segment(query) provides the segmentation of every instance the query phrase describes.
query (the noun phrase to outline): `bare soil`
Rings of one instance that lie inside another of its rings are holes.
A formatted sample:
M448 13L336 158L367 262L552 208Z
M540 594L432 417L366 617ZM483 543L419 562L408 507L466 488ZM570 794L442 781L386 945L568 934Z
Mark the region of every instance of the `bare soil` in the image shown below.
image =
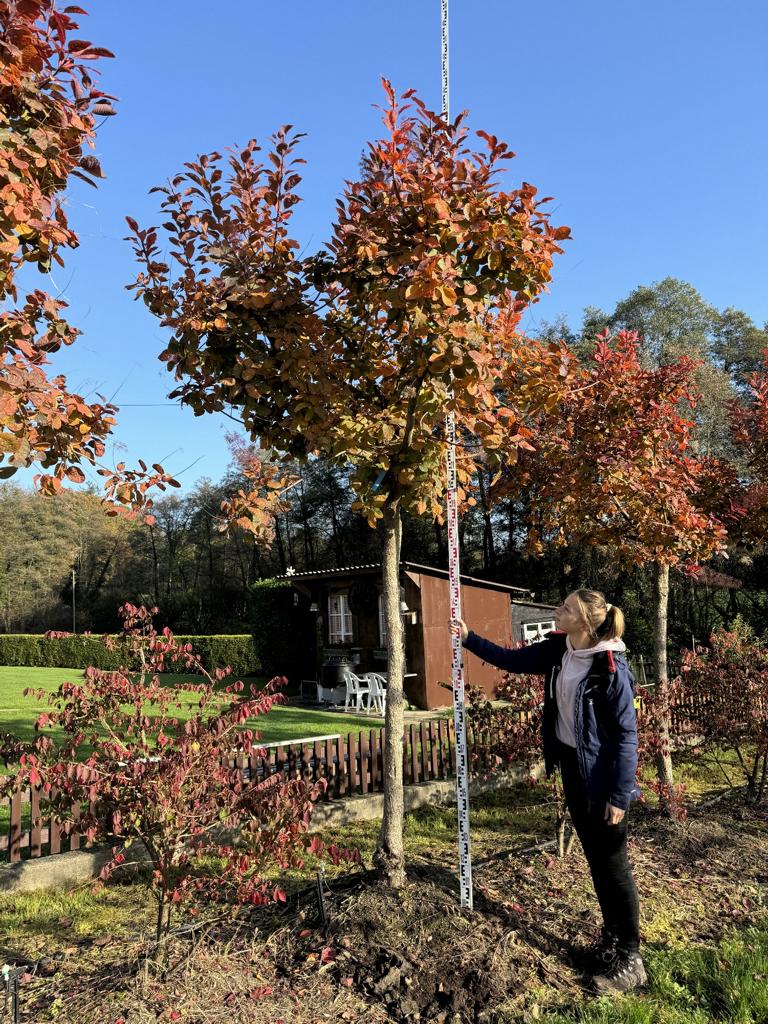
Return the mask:
M586 864L577 846L567 860L558 860L550 849L510 848L509 834L501 830L476 844L473 911L459 908L452 846L437 839L433 848L420 847L408 864L409 884L398 892L378 886L369 871L328 881L325 896L326 925L321 922L316 891L304 889L284 908L215 923L207 929L172 938L162 958L146 959L147 946L138 913L133 933L92 937L56 947L32 964L22 989L22 1022L60 1021L75 1024L141 1024L176 1020L189 1024L314 1024L330 1021L448 1024L508 1024L536 1019L543 1007L575 1006L589 998L589 981L580 952L597 934L598 920ZM649 946L669 947L712 942L730 930L766 921L768 885L768 818L729 798L693 810L685 823L675 825L642 808L633 811L631 851L642 902L644 937Z

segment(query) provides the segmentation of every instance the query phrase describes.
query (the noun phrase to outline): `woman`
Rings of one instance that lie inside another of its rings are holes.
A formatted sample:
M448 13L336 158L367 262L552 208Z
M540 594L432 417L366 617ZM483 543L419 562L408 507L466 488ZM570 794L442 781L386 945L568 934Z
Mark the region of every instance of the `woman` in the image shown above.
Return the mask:
M604 924L600 940L591 951L596 964L594 983L598 993L626 992L645 984L647 977L639 951L639 901L627 850L627 809L636 794L637 732L633 679L624 655L624 618L620 609L607 603L602 593L582 588L569 595L555 613L557 630L541 642L515 650L500 647L468 630L465 622L454 623L467 650L504 671L545 675L543 746L547 776L560 767L566 803L589 865Z

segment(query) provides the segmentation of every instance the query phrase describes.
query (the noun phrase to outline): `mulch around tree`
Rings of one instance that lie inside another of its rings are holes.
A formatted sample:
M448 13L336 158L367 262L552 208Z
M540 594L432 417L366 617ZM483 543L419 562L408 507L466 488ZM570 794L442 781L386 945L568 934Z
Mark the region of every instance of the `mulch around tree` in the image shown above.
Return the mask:
M589 980L579 953L597 934L598 920L586 864L577 846L566 860L557 859L551 850L512 849L502 835L496 851L485 847L474 863L474 911L458 906L456 873L447 848L439 846L409 863L407 886L398 892L376 885L368 872L328 881L325 894L326 928L319 922L317 895L309 888L287 907L216 924L207 934L190 933L170 941L165 965L140 962L141 943L92 941L54 952L23 988L23 1022L55 1020L76 1024L140 1024L177 1020L186 1024L314 1024L331 1021L437 1024L507 1024L535 1020L546 1008L578 1005L589 998ZM686 821L675 825L641 808L633 810L631 850L642 902L645 943L669 947L717 940L730 930L765 921L768 886L768 818L727 798L708 808L694 809ZM55 1017L47 1013L55 1000Z

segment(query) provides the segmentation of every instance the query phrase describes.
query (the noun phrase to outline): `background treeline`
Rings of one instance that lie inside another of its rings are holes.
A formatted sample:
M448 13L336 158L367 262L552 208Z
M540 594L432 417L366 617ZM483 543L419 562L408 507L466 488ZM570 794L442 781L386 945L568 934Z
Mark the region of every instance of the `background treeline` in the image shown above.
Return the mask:
M161 623L183 633L241 633L253 628L249 594L255 581L283 573L380 561L380 538L352 508L353 498L344 472L319 461L295 469L300 482L286 495L290 508L275 519L275 542L270 550L259 547L248 532L235 528L222 533L218 520L222 500L243 484L235 467L220 481L203 480L183 496L166 497L156 503L156 523L149 527L104 515L97 494L76 491L47 499L11 484L0 484L0 630L8 634L72 628L72 568L76 576L77 631L115 631L118 605L127 600L159 606ZM538 325L538 337L562 337L587 352L598 330L636 329L643 337L643 357L650 367L686 353L700 361L696 381L703 397L694 411L700 453L726 459L743 472L727 427L729 404L743 399L747 376L760 368L768 334L737 309L716 310L685 282L669 279L635 290L609 314L589 307L577 332L564 323ZM490 479L477 480L477 505L463 513L460 529L463 572L530 588L544 602L556 603L579 584L599 587L628 612L630 644L638 654L650 650L651 573L641 566L630 573L616 566L608 552L598 547L564 548L548 543L541 558L526 555L528 512L524 498L489 506ZM768 559L763 548L744 548L734 536L730 557L710 567L742 582L741 589L712 587L674 573L669 617L672 646L690 646L692 636L702 640L719 624L731 625L738 615L762 635L768 628ZM447 567L445 528L405 516L402 549L403 559Z

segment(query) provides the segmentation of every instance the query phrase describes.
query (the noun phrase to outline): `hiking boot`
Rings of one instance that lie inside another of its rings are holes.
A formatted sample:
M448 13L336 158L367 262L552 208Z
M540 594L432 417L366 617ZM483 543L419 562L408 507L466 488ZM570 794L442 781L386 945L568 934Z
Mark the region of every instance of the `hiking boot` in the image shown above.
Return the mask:
M648 979L642 960L638 952L628 952L617 948L609 968L604 972L594 976L593 983L597 994L617 994L629 992L646 984Z
M599 939L578 954L588 965L590 969L596 972L606 971L610 966L617 953L618 938L611 932L603 926Z

